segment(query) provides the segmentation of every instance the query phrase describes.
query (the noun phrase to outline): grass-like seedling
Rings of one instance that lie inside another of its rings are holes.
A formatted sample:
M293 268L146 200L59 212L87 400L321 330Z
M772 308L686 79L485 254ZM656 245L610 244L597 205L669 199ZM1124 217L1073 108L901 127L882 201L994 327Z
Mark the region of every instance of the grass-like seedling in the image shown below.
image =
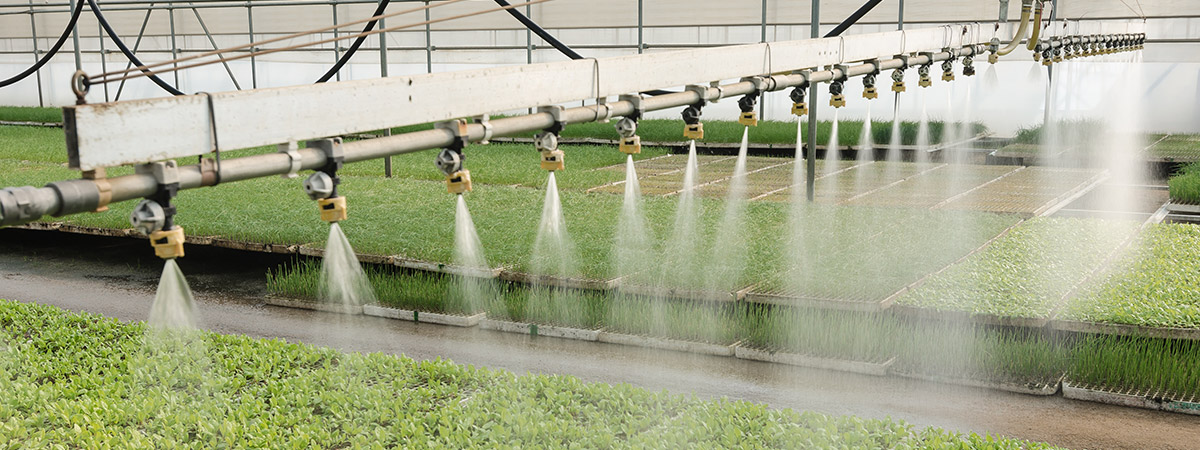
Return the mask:
M8 106L0 106L0 121L29 122L63 123L62 108L38 107Z
M871 362L879 362L894 356L894 337L899 329L899 323L888 315L877 313L866 314L857 312L806 308L775 307L756 305L747 307L742 326L746 344L773 351L782 351L822 357Z
M202 332L191 335L187 358L147 345L147 326L44 306L0 300L0 389L7 394L0 397L0 440L26 447L129 448L187 447L272 448L442 447L601 448L680 448L696 446L731 448L815 447L820 448L1049 448L1041 444L913 427L901 421L828 416L736 401L706 401L622 385L588 384L570 376L523 375L456 365L445 360L422 361L382 354L344 353L326 348Z
M1200 162L1189 164L1183 167L1175 174L1170 177L1168 181L1170 199L1174 202L1188 204L1200 204Z
M1016 384L1037 388L1056 382L1064 374L1070 353L1068 348L1052 337L1039 330L1005 330L966 323L913 321L906 323L893 339L897 340L897 368L904 372L936 377Z
M1088 336L1075 345L1067 378L1075 384L1122 392L1127 392L1181 400L1196 399L1200 394L1200 342L1188 340L1173 340L1139 337L1115 336Z
M1129 254L1102 280L1084 294L1073 299L1063 313L1064 317L1077 320L1160 327L1200 328L1200 279L1196 276L1200 271L1200 228L1186 224L1158 224L1148 228Z
M744 306L725 303L719 304L633 296L616 293L606 305L607 312L604 323L606 331L717 344L731 344L738 341L742 332L739 321L744 314Z
M898 303L917 307L1010 317L1046 318L1067 293L1102 264L1113 251L1136 230L1137 224L1132 222L1088 219L1037 218L1017 227L965 261L932 278L923 285L899 298Z
M495 297L496 288L491 280L465 279L459 276L435 274L423 272L407 272L397 269L367 264L364 269L378 302L384 306L418 311L454 314L472 314L483 310L482 303ZM281 266L267 274L267 287L270 292L289 297L311 300L318 300L321 271L321 261L313 259L302 259Z

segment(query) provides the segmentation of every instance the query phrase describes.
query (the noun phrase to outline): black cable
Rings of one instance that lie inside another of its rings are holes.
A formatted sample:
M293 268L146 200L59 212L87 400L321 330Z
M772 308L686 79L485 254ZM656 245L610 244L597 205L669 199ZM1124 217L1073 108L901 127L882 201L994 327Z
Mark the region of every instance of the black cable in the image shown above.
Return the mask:
M334 76L351 58L365 41L367 37L366 34L358 37L347 51L321 78L316 81L316 83L322 83L326 82ZM383 15L390 1L391 0L381 0L373 15L375 17ZM364 28L362 33L368 33L374 28L378 20L371 20ZM384 39L382 34L380 39ZM334 43L335 46L339 44Z
M18 82L36 72L52 58L61 48L74 29L83 8L83 4L81 1L73 12L69 22L59 39L47 53L33 65L20 73L7 79L0 81L0 87L8 86Z
M110 25L104 17L95 0L87 0L97 20L108 35L130 61L140 68L145 66L129 49L114 31ZM155 84L173 95L183 95L185 94L167 83L147 69L142 69Z
M883 0L868 0L868 1L823 37L835 37L840 35L848 28L853 25L882 1Z

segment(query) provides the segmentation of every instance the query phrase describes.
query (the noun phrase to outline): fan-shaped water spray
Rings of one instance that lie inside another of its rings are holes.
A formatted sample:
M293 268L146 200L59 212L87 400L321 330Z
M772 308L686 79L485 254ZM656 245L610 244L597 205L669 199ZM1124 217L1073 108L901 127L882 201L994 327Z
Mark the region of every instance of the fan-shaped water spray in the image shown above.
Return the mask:
M721 221L718 226L712 257L709 261L708 276L706 285L709 291L728 291L737 285L745 266L745 233L744 220L747 201L746 197L747 183L746 165L749 127L744 130L733 174L728 183L729 187L726 195L725 208Z
M193 294L182 272L178 266L175 259L168 259L165 263L151 308L148 323L153 327L167 329L193 329L197 327L197 311Z
M460 194L456 196L455 237L455 246L453 263L460 268L461 272L454 278L455 301L462 302L463 311L476 311L483 306L488 299L488 292L487 288L490 281L486 278L489 267L482 250L482 246L474 225L464 197Z
M634 162L632 155L628 155L626 163L626 174L624 195L621 213L618 219L617 232L615 236L615 259L616 277L628 276L638 277L637 273L646 267L649 260L649 248L651 241L648 235L642 205L641 194Z
M375 295L373 289L365 275L353 249L339 224L335 222L331 224L330 231L321 268L320 288L319 297L321 301L340 306L348 310L361 305L375 302Z

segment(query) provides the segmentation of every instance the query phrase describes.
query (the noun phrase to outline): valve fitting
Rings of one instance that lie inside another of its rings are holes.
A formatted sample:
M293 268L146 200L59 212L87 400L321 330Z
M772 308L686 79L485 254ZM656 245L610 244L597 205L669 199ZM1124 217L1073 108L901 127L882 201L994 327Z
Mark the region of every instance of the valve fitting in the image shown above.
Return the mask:
M444 174L448 193L455 194L462 194L472 190L470 174L468 170L463 169L463 149L465 148L467 135L466 122L462 120L457 120L446 122L438 123L436 128L447 129L455 135L451 144L440 152L435 159L435 165Z
M873 71L864 75L863 79L864 89L862 95L864 99L874 99L878 98L878 93L876 87L876 77L880 72L878 59L867 62L873 65L874 69Z
M846 106L845 97L843 93L844 89L844 83L848 78L847 74L848 70L848 67L844 65L836 65L830 68L840 74L830 82L829 92L831 96L829 104L837 109Z
M791 114L798 116L802 116L808 114L808 108L806 102L806 92L810 84L806 81L798 85L788 94L793 103Z
M942 78L941 76L942 81L954 81L955 77L953 71L953 59L948 59L943 62L941 66L943 71Z
M135 168L138 173L148 173L153 175L159 184L154 194L144 199L136 205L130 217L131 224L141 232L148 235L157 256L163 259L172 259L184 256L184 233L182 227L174 224L175 207L171 202L178 192L179 186L178 166L174 160L143 165Z
M737 121L744 126L757 126L758 122L757 112L755 110L759 93L756 91L742 97L738 102L741 112Z
M931 86L932 82L929 73L929 65L927 64L918 67L918 72L920 76L918 84L921 87L926 88Z
M973 57L969 55L963 57L962 63L963 65L962 74L969 77L975 75L976 71L973 65Z
M320 150L325 154L326 164L306 179L303 184L304 190L309 197L317 202L321 220L330 223L340 222L347 219L347 203L345 197L338 197L337 188L340 183L340 178L337 173L343 165L344 159L340 138L308 141L308 147Z
M892 87L892 91L896 93L901 93L906 91L906 87L904 81L904 74L903 69L897 69L893 71L892 76L893 82Z
M993 65L998 62L1000 46L1000 40L998 37L994 37L989 41L988 48L989 53L988 58L988 63ZM997 24L997 30L1000 24Z
M640 94L636 95L624 95L620 97L620 101L629 101L633 106L633 112L619 120L614 126L617 132L620 136L619 151L626 154L639 154L641 150L640 136L636 135L637 129L637 123L643 113L642 98Z
M537 134L534 138L535 149L541 154L540 165L542 169L553 172L565 169L564 152L558 149L558 135L551 131L544 131Z
M699 101L685 108L681 113L682 118L685 123L684 132L683 134L686 139L697 140L703 139L704 134L703 129L703 125L700 121L702 114L702 109L706 102L707 87L695 85L689 85L686 89L697 93L700 99Z

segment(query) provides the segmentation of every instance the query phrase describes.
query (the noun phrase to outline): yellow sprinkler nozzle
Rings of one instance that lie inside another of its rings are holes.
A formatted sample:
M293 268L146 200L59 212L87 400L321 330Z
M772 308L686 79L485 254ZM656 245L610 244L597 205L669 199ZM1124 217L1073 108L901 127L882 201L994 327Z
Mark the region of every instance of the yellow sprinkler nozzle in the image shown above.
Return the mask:
M996 64L998 61L999 56L995 53L991 53L988 57L988 63L991 64Z
M955 80L955 76L952 72L948 71L943 73L942 78L941 76L942 81L947 81L947 82Z
M878 99L878 94L877 89L873 86L864 88L862 95L864 99Z
M808 110L806 102L795 102L792 107L791 114L798 116L802 116L808 114Z
M469 170L461 170L448 175L446 178L447 192L453 194L461 194L472 190L471 180Z
M738 120L739 124L746 126L757 126L758 120L757 113L754 111L741 112Z
M636 136L622 138L619 144L619 151L626 154L639 154L641 151L641 145L640 136Z
M149 238L157 256L163 259L172 259L185 256L184 247L185 237L183 228L175 225L172 229L155 231L150 234Z
M703 123L697 123L695 124L685 124L685 128L683 134L685 138L695 140L700 140L704 138Z
M565 167L564 154L562 150L555 150L551 151L547 151L541 152L541 168L548 171L559 171L564 170Z
M930 87L932 84L931 78L926 74L922 75L918 83L919 87Z
M835 108L839 108L845 106L846 102L845 101L845 97L842 93L831 97L829 104Z
M330 198L318 199L317 202L320 213L320 217L322 221L333 223L342 221L347 219L347 202L344 196Z
M892 91L896 93L901 93L906 91L906 87L904 82L902 81L895 81L892 86Z

